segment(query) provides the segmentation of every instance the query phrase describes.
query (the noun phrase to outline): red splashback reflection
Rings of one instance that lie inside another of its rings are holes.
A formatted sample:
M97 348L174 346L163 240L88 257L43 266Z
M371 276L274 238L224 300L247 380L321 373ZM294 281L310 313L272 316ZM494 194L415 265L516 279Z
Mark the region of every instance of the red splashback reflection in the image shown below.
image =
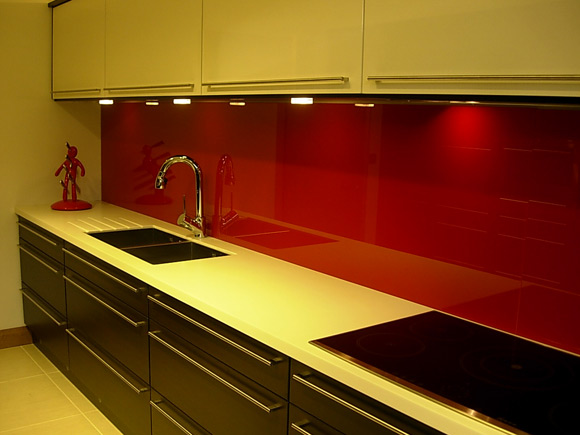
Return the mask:
M580 354L580 217L578 207L580 196L580 111L541 108L420 105L376 105L372 108L343 104L317 104L305 106L251 101L244 106L230 106L225 102L206 102L177 107L163 101L158 107L130 102L102 108L102 200L174 223L183 209L183 194L190 214L195 214L194 175L186 165L174 165L168 173L168 187L157 192L152 184L160 164L171 154L188 154L201 166L204 176L204 211L214 236L297 264Z

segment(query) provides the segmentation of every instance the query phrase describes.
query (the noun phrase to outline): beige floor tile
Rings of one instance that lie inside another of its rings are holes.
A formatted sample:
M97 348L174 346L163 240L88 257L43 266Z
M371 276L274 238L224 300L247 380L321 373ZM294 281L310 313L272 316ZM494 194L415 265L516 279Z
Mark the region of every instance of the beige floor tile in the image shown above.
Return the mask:
M97 411L88 412L84 414L98 429L102 435L122 435L122 433L103 415L100 411L96 410Z
M0 431L0 434L5 435L99 435L100 433L87 418L82 415L73 416L21 428L7 431Z
M76 387L75 385L60 372L50 373L49 372L48 376L57 386L74 404L82 412L86 412L93 411L97 409Z
M80 412L49 378L46 374L0 383L0 418L0 431L14 429L25 426L80 414Z
M40 367L45 373L50 373L59 372L59 369L38 349L34 344L32 344L21 346L21 347Z
M10 348L0 349L0 382L14 380L32 376L35 376L43 373L41 369L21 347L12 347Z

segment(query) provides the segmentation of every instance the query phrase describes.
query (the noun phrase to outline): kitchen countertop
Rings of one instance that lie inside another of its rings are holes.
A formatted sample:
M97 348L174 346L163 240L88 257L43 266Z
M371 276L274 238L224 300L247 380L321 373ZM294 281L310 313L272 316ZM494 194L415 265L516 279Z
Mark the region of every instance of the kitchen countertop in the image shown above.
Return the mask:
M510 433L480 421L362 369L310 344L310 340L389 321L429 311L430 308L299 266L210 237L195 241L231 255L221 257L172 263L153 265L89 236L88 232L147 227L156 227L180 236L190 237L191 233L184 228L103 202L96 202L91 210L68 212L51 210L50 205L16 206L16 214L42 227L76 246L218 320L359 391L445 433L458 435L503 434Z

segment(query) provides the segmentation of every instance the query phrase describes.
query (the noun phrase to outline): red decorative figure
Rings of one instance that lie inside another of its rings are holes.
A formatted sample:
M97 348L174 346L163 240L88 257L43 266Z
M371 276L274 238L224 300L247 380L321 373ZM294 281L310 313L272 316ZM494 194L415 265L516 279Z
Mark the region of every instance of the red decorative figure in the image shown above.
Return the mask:
M84 210L89 209L92 207L90 203L77 199L77 192L81 193L76 180L77 174L77 170L79 167L81 171L80 176L85 176L85 169L81 162L76 158L78 151L76 147L72 146L71 147L67 141L66 145L68 150L65 160L55 173L57 177L64 169L65 173L64 180L59 181L63 188L63 200L52 204L51 208L57 210ZM71 186L71 200L68 200L68 193L69 183Z

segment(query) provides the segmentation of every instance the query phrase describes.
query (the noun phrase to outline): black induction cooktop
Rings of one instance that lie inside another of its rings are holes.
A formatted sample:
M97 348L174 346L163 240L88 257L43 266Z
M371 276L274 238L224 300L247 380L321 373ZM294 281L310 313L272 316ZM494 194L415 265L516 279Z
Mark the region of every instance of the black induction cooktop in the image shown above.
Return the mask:
M313 344L362 367L478 418L520 434L578 435L580 431L577 415L580 410L580 357L557 350L435 311L426 313L333 336L312 341Z

